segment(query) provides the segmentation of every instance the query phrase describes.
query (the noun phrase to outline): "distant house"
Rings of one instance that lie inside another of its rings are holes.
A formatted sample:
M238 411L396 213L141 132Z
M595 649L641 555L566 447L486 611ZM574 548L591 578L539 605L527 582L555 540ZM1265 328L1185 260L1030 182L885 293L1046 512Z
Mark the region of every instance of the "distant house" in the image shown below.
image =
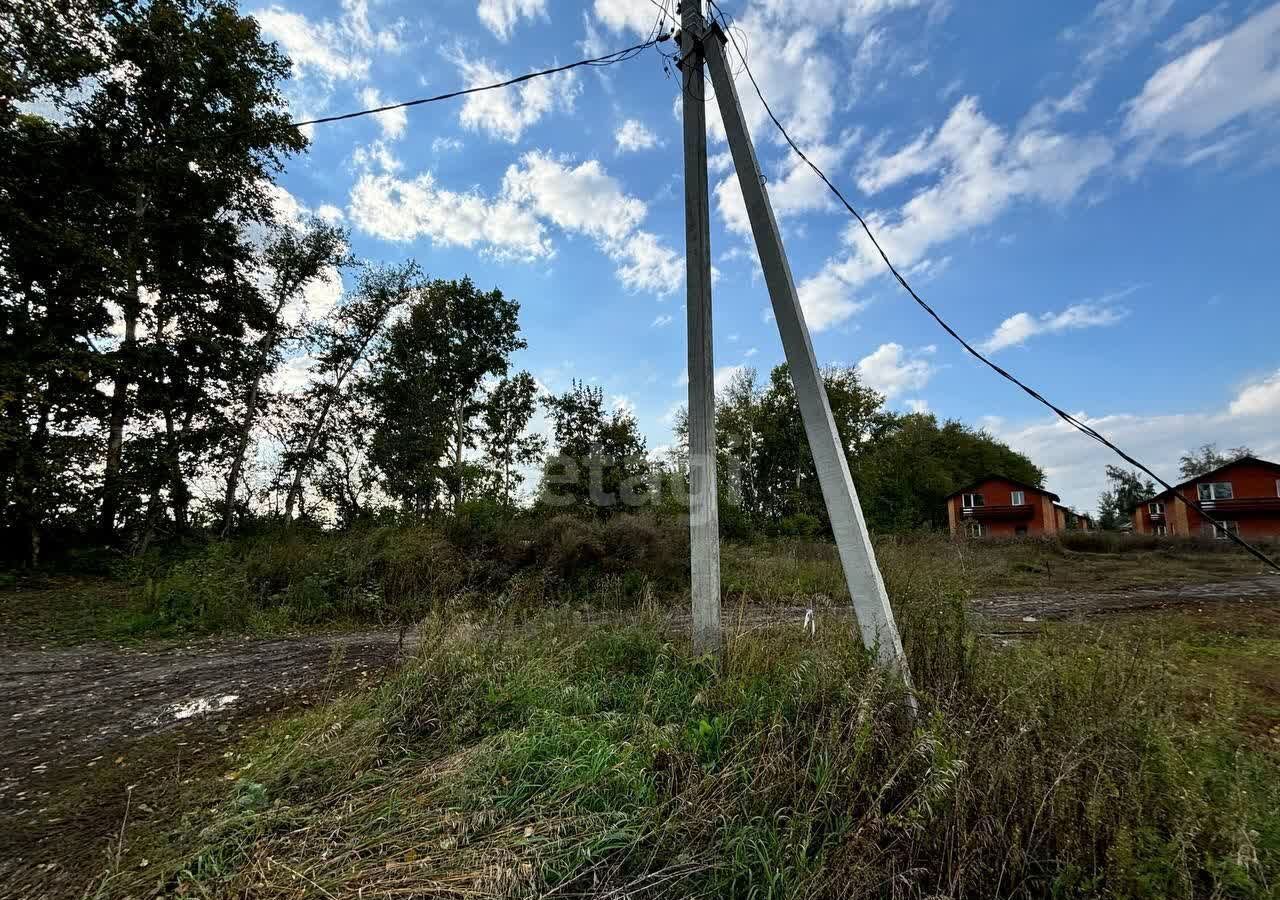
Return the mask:
M1248 456L1181 483L1136 505L1132 511L1133 531L1139 534L1212 536L1226 540L1228 530L1243 537L1280 538L1280 464ZM1208 513L1223 524L1225 531L1217 529L1196 511L1173 496L1174 492L1200 503Z
M1054 506L1057 519L1057 530L1062 531L1070 530L1089 531L1094 530L1095 526L1091 517L1087 514L1079 513L1068 507L1055 503Z
M988 537L1052 534L1066 529L1067 515L1074 513L1060 505L1058 495L1026 483L998 475L990 475L947 495L946 500L950 530L953 536Z

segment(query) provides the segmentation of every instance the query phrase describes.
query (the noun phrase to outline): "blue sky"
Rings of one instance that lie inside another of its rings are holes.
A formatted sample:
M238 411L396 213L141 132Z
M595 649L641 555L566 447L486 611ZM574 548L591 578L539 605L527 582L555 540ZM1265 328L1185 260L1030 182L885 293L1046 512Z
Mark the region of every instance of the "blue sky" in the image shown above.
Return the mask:
M871 220L891 256L944 317L1006 366L1172 479L1180 452L1207 440L1280 458L1280 308L1275 256L1280 240L1280 4L1108 0L1093 5L897 0L742 0L724 3L769 102L798 140ZM613 402L632 407L653 448L670 442L671 415L685 400L682 168L678 87L652 49L628 63L530 82L520 87L312 129L313 148L288 166L280 202L348 226L356 253L376 261L416 258L432 277L470 276L519 300L529 348L516 361L553 391L578 378L601 384ZM814 176L791 159L740 75L739 86L821 362L852 364L899 409L923 409L987 428L1039 462L1064 501L1092 509L1109 456L967 356L893 284ZM307 118L484 83L635 44L649 35L662 0L436 0L432 2L291 2L247 8L296 63L288 93L294 114ZM741 365L766 371L783 359L713 101L709 104L716 369L721 377ZM314 291L313 307L333 302L336 284Z

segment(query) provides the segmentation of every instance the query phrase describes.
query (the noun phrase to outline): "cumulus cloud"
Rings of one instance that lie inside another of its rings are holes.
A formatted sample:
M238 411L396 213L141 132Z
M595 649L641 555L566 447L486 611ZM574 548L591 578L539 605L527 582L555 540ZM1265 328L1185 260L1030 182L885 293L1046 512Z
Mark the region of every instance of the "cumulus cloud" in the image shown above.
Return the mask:
M1061 205L1072 199L1087 181L1114 158L1111 143L1099 136L1072 136L1039 127L1011 134L984 116L974 96L958 101L938 131L926 131L895 152L868 157L858 168L858 185L870 194L921 177L925 183L896 211L867 213L866 220L891 260L902 269L933 268L929 254L936 247L991 222L1017 202L1033 201ZM884 273L883 261L856 222L844 231L849 252L829 260L820 273L809 281L824 288L824 296L838 297L837 285L851 290Z
M553 251L543 225L531 210L507 198L487 198L478 192L456 192L440 187L431 173L423 173L410 180L399 179L394 174L365 172L357 180L351 191L348 214L354 226L364 232L389 241L405 242L425 237L442 246L476 247L499 258L536 259L550 257Z
M526 130L552 111L572 111L580 86L576 74L571 71L535 79L505 88L471 94L466 97L459 115L460 124L469 130L485 132L491 136L512 143L517 142ZM471 87L509 80L513 75L484 60L473 60L458 53L453 58L466 86Z
M656 134L640 121L635 119L626 119L615 134L615 143L617 152L621 153L639 151L654 148L661 143Z
M646 203L626 193L620 184L596 159L574 164L540 151L526 153L506 170L499 192L490 198L479 191L457 192L442 188L429 171L409 180L398 178L393 171L365 169L352 190L348 214L356 228L385 240L405 241L424 236L443 245L475 247L499 257L529 260L553 256L548 227L588 237L615 263L618 278L627 289L665 295L680 288L685 268L682 257L658 236L640 227L648 214Z
M651 327L664 327L670 325L674 320L672 315L668 314L660 314L655 318L651 324Z
M1195 142L1215 138L1220 129L1239 121L1273 114L1280 106L1280 3L1252 16L1230 33L1194 47L1157 70L1146 83L1139 95L1126 104L1125 133L1145 143L1147 152L1167 141Z
M407 109L401 108L377 113L375 116L381 128L384 138L394 140L402 136L407 126ZM375 108L388 104L376 89L371 87L363 89L360 96L363 106L367 108Z
M804 316L810 332L817 333L841 324L865 307L864 303L853 298L851 287L831 272L825 270L799 283L797 290Z
M510 38L520 18L539 18L548 19L546 0L479 0L477 7L477 14L481 22L500 40L505 42Z
M1234 416L1280 416L1280 370L1277 371L1262 381L1245 386L1229 406L1229 413Z
M864 382L891 400L903 393L922 389L934 375L935 367L921 356L929 355L924 351L913 354L905 350L899 343L884 343L876 350L859 361L856 368Z
M1101 302L1087 302L1072 305L1059 312L1047 312L1037 316L1022 311L1004 319L980 348L989 353L1020 345L1035 336L1094 327L1103 327L1118 323L1129 314L1128 310L1105 300ZM1122 296L1130 291L1112 296Z

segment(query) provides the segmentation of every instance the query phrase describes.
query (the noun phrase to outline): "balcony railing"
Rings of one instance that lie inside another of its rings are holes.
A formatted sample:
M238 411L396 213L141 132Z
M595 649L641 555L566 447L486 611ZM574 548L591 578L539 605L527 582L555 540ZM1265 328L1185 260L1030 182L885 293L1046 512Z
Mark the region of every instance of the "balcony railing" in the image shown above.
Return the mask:
M963 518L978 520L1000 520L1004 521L1028 519L1033 518L1035 507L1031 504L1021 504L1019 505L994 505L975 507L965 507L961 510Z
M1218 516L1228 517L1232 514L1239 513L1268 514L1280 515L1280 497L1259 497L1257 498L1235 498L1228 500L1201 501L1201 506L1206 510Z

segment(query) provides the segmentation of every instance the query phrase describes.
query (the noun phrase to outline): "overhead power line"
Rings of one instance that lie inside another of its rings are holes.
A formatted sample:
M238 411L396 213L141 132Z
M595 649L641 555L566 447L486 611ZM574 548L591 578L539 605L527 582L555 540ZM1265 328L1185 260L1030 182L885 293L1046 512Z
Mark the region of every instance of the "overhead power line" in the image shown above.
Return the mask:
M898 283L926 313L968 352L1002 377L1018 387L1035 400L1048 408L1069 425L1114 452L1124 460L1149 476L1184 504L1195 511L1222 533L1261 562L1280 571L1280 565L1260 550L1229 530L1197 501L1185 496L1147 466L1123 450L1095 429L1048 400L1043 395L991 360L967 341L932 308L912 287L891 261L864 218L825 174L798 146L768 104L718 4L713 0L709 0L718 26L732 44L743 64L744 70L767 114L793 152L811 169L857 221Z
M456 98L462 96L509 87L527 81L564 72L584 66L607 66L632 59L644 50L668 40L671 33L656 33L649 39L639 44L601 56L524 74L501 82L452 91L447 93L334 115L290 123L289 127L298 128L347 120Z

